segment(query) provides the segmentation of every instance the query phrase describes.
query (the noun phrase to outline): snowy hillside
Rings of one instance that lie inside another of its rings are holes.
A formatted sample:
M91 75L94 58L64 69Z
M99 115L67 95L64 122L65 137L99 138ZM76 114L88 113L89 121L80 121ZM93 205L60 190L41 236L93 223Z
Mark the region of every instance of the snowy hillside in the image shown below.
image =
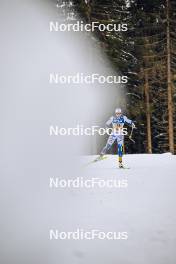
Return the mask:
M86 167L84 177L87 178L96 177L106 179L128 179L128 189L98 189L90 191L92 193L80 193L80 199L84 198L84 204L89 208L89 216L87 215L87 224L91 226L101 227L107 230L127 230L129 237L127 241L120 241L104 242L104 250L101 251L101 257L95 256L97 263L108 263L113 264L117 263L124 264L132 263L139 264L166 264L164 263L174 264L176 256L175 250L176 236L176 208L175 204L176 188L176 156L168 154L152 155L124 155L124 163L129 166L130 170L116 169L116 161L117 157L109 155L108 159L90 165ZM103 248L101 243L97 241L95 253ZM84 165L96 157L84 157ZM89 263L85 258L84 263ZM90 256L88 260L92 260Z
M175 248L176 240L176 208L175 204L176 190L176 157L169 154L157 155L124 155L124 162L131 168L126 170L116 168L116 156L111 156L106 160L86 166L86 164L96 157L90 156L82 158L81 166L75 171L71 162L73 157L69 156L64 170L59 170L58 159L52 163L54 169L48 172L42 162L38 166L38 159L34 158L31 169L31 164L21 163L21 159L12 159L13 153L4 161L1 185L1 224L3 228L1 232L1 244L7 245L6 251L1 246L3 259L0 263L7 264L41 263L46 264L119 264L175 264L176 254ZM49 240L49 230L55 228L61 231L75 231L79 228L88 231L95 229L105 232L128 232L128 240ZM114 179L128 181L128 188L122 188L71 188L49 188L49 175L62 179L74 179L78 177L89 180L93 177L106 180ZM11 160L11 169L7 166ZM13 175L17 171L19 175Z

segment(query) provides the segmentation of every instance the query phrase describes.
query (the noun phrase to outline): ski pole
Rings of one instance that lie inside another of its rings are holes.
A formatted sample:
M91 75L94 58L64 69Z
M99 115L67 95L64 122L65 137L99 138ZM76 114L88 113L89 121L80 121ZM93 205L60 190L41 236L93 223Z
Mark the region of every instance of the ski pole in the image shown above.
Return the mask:
M135 142L132 138L134 127L132 127L131 132L129 136L129 138L134 144Z

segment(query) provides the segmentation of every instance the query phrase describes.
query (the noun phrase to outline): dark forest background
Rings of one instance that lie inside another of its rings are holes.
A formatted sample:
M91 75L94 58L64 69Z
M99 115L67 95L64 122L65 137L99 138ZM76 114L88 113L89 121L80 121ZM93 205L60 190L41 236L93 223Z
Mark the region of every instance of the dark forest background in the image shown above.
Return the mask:
M77 14L86 23L97 21L104 24L112 23L128 23L128 31L114 32L102 32L98 31L94 33L95 40L106 53L112 65L117 72L120 70L123 75L128 76L128 83L126 86L126 94L125 107L123 102L121 107L126 109L126 113L132 119L136 121L137 130L134 134L135 144L129 141L126 145L126 152L131 153L162 153L170 151L173 155L176 150L176 139L175 135L176 127L176 115L175 111L176 101L176 34L175 30L176 24L176 0L78 0L58 0L57 5L65 16L67 14L67 20L75 20Z

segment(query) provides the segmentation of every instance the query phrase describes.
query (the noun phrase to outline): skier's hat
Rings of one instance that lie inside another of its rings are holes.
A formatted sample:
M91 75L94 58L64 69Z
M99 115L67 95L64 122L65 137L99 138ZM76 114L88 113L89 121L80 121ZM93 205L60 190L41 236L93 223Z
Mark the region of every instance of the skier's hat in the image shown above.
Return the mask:
M119 113L120 115L122 113L122 109L120 108L116 108L115 110L115 114Z

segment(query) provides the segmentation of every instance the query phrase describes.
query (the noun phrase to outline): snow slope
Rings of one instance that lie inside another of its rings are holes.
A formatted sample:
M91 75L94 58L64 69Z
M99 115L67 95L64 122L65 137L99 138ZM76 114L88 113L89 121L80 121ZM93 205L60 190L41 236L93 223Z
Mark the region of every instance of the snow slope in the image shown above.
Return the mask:
M124 264L132 263L149 264L172 264L176 263L176 254L175 250L176 238L176 208L175 204L176 198L175 190L176 182L176 157L169 154L151 155L144 154L142 155L124 155L124 162L132 169L126 170L116 169L117 156L109 156L108 159L89 165L86 169L85 177L100 177L104 179L128 179L128 186L127 190L107 189L92 191L92 198L89 197L89 202L92 203L90 213L91 217L88 215L87 224L90 224L92 219L96 227L100 226L106 230L126 230L129 235L128 241L112 242L104 242L104 247L101 248L101 243L97 242L95 253L97 251L96 257L84 263L98 263L108 263L113 264L117 263ZM84 163L93 159L91 156L84 158Z
M116 167L116 156L111 156L106 160L87 166L84 166L96 157L88 156L81 159L81 169L79 165L76 170L72 169L72 173L65 168L65 175L59 169L60 159L54 160L51 164L52 171L47 171L45 166L41 163L35 167L25 167L20 162L21 169L16 169L16 163L11 163L11 167L5 170L5 164L3 177L1 177L1 225L2 229L0 241L2 254L0 263L7 264L33 264L37 263L48 264L139 264L176 264L176 208L175 204L176 196L176 157L169 154L160 155L124 155L124 162L132 168L128 170L121 170ZM128 180L128 188L119 189L111 188L101 188L88 189L84 188L54 189L49 189L49 177L72 178L81 177L86 180L92 178ZM110 231L123 232L128 232L128 240L49 240L49 229L56 229L63 231L75 231L79 228L88 231L95 229L106 232ZM74 157L68 157L67 167L72 167L69 162ZM20 174L14 176L15 170Z

